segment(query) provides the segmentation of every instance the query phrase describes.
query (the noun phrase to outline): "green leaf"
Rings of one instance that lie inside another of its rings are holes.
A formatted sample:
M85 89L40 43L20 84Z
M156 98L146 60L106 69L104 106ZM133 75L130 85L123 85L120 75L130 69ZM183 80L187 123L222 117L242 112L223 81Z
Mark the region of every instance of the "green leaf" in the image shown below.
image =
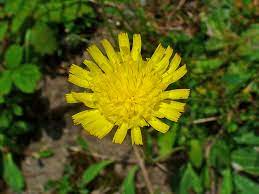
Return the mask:
M17 2L20 3L17 9L13 14L14 16L12 22L11 29L13 33L15 33L19 32L19 31L23 25L24 24L26 23L26 19L33 13L35 6L36 8L37 2L39 0L30 0L32 1L27 1Z
M0 104L3 104L5 101L4 97L0 95Z
M244 171L253 175L259 175L259 154L256 150L251 148L252 147L248 147L246 148L242 148L235 150L231 153L232 165L235 168L240 171Z
M3 147L6 146L6 136L0 133L0 149L2 150Z
M217 6L217 9L213 8L211 10L210 9L208 14L202 13L201 15L201 19L207 27L207 34L212 37L219 38L217 39L222 39L224 36L226 31L230 29L231 24L230 22L231 12L229 8L222 5L218 5L220 6Z
M17 145L15 145L15 144L10 138L5 135L0 133L0 149L4 148L2 147L7 147L11 150L17 150ZM2 174L2 169L0 169L0 170Z
M188 194L192 192L190 191L194 191L198 194L202 193L203 189L201 183L201 181L199 177L193 169L190 163L189 163L181 179L180 186L180 190L179 194Z
M47 3L43 5L39 5L39 6L35 14L34 15L36 19L41 20L45 22L51 21L54 22L62 22L62 13L64 9L63 4L59 1L61 0L57 0L55 1L50 1Z
M237 53L241 56L245 57L251 60L251 61L258 60L259 60L259 50L258 46L259 36L259 24L253 24L245 31L241 34L241 38L239 42L239 45L237 49Z
M32 64L25 64L19 67L20 68L15 69L12 75L12 78L15 85L18 88L23 92L27 93L31 93L35 90L37 83L37 82L40 78L40 72L37 66Z
M87 151L88 149L88 144L85 139L80 136L77 138L77 143L81 146L84 151Z
M238 144L253 145L259 145L259 136L256 136L254 132L244 132L246 133L242 133L241 135L234 137L234 139Z
M135 173L137 172L138 168L138 166L135 166L131 168L127 176L124 180L122 186L122 193L125 194L135 194L135 186L134 181Z
M203 184L206 189L209 189L210 187L210 180L211 182L210 178L210 174L208 165L205 165L202 170L202 175L201 176Z
M234 121L230 121L228 124L227 131L230 133L236 132L238 129L238 124Z
M55 53L54 52L57 50L57 41L55 35L55 34L52 30L48 25L41 23L39 23L33 27L31 33L31 38L30 42L36 51L42 55Z
M224 41L220 39L215 38L211 38L207 41L206 42L206 46L205 44L207 51L216 51L221 49L225 47L226 45L225 41Z
M227 72L223 75L222 80L224 85L227 89L226 92L230 94L234 93L235 92L239 90L240 88L245 86L247 81L252 77L254 69L249 69L247 65L246 66L247 62L244 62L240 61L240 62L236 64L232 63L231 64L228 68Z
M252 3L252 0L242 0L242 2L246 5L250 5L248 4Z
M230 162L230 152L229 148L226 143L226 142L222 140L219 140L215 143L214 143L211 149L209 156L209 165L217 168L221 168L224 169L229 166Z
M11 92L12 85L11 72L8 70L4 70L6 71L0 72L0 95L4 95L9 94L10 90Z
M22 26L26 20L26 19L29 14L29 12L19 12L14 18L12 21L11 29L13 33L15 33L19 31L19 30Z
M0 129L3 128L5 129L9 127L12 121L13 116L12 116L11 112L7 110L4 110L0 112Z
M11 136L24 134L27 133L30 129L27 123L23 121L15 121L13 125L12 125L8 131L8 134L12 135Z
M53 156L54 154L53 150L49 149L45 149L47 150L43 150L37 153L38 157L41 158L48 158Z
M8 1L8 0L5 2L4 11L8 14L13 14L17 13L17 12L21 7L22 6L23 0L14 0Z
M7 50L5 54L5 59L6 67L10 69L18 68L16 67L19 66L22 61L23 55L23 49L20 45L14 44L15 45L11 45Z
M159 148L159 155L162 156L162 157L167 155L171 153L172 150L175 143L176 138L177 134L177 131L178 127L171 127L171 128L168 132L163 134L161 132L158 136L158 143L157 141Z
M92 165L87 168L83 173L82 179L81 180L81 184L84 185L88 184L89 183L93 180L95 179L95 178L100 172L102 170L108 165L112 163L112 161L107 160L103 160L105 161L102 161L98 163Z
M203 158L203 152L202 147L199 140L195 139L192 139L190 142L190 146L189 157L193 165L197 168L199 168L201 166Z
M220 194L232 194L233 190L232 176L231 171L230 169L227 169L223 171L223 178L220 190Z
M22 107L17 104L13 104L12 106L13 112L16 116L21 116L23 114L23 110Z
M93 7L89 6L86 2L81 3L81 2L76 3L72 0L65 0L67 1L59 0L55 0L47 2L43 5L39 5L39 6L35 14L35 18L42 21L47 22L64 22L64 23L75 20L77 18L87 14L87 16L89 19L95 15L95 13L92 8Z
M61 180L58 181L57 188L58 194L68 194L72 192L73 190L73 186L71 182L70 177L67 175L66 175L62 177Z
M5 36L6 33L8 28L8 23L6 22L0 22L0 43L2 41Z
M221 66L222 65L224 61L218 58L215 58L211 59L203 59L195 61L194 62L195 66L194 67L193 72L198 73L203 73L214 70Z
M79 17L80 17L84 14L87 14L90 19L90 16L93 16L94 13L92 8L86 4L81 4L81 6L78 2L77 4L73 3L73 0L71 0L63 3L65 7L64 12L64 20L66 21L70 21L74 20Z
M235 193L238 194L258 194L259 188L259 184L254 182L251 180L243 176L241 176L237 174L234 175L235 191L236 189Z
M3 159L3 170L4 168L3 175L4 179L9 186L10 186L13 191L17 192L22 191L25 185L24 184L24 179L21 172L16 165L13 160L11 153L6 153L8 154L4 154Z

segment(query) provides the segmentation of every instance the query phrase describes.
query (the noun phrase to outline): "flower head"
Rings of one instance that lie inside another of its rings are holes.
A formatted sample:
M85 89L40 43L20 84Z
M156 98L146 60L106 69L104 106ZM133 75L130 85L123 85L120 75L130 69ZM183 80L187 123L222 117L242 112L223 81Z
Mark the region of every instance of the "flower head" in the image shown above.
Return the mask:
M187 73L186 65L179 67L181 60L180 56L176 53L170 62L173 50L169 45L166 49L159 45L150 59L142 59L141 54L141 36L138 34L134 34L132 48L130 48L130 44L128 36L125 32L118 35L119 47L119 52L116 52L110 42L104 39L101 43L106 53L106 57L94 44L87 49L94 61L86 60L84 62L88 69L84 69L76 65L71 66L68 80L72 83L83 88L86 88L85 92L72 92L66 95L66 99L68 103L83 103L88 109L72 116L74 123L83 125L81 126L92 135L102 138L110 132L113 128L117 127L113 140L114 143L122 143L130 129L131 135L132 144L142 144L141 128L150 125L155 129L163 133L168 132L169 126L159 119L164 118L177 122L181 114L184 110L185 103L174 101L180 99L187 99L189 95L189 89L176 89L166 91L167 87L178 80Z

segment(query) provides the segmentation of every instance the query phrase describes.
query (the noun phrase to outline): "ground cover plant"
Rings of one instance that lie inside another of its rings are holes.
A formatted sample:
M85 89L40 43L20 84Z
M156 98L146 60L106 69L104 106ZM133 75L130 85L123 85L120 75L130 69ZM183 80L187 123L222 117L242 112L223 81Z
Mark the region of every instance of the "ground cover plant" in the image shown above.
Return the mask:
M0 0L0 178L0 192L5 193L30 192L30 182L23 168L23 164L30 155L27 150L43 137L45 127L53 120L65 117L65 114L73 115L65 108L56 111L54 117L38 114L43 110L48 113L49 106L41 105L41 96L45 91L44 80L51 78L62 79L65 84L71 62L78 56L82 57L86 47L107 37L117 49L117 34L123 31L128 33L131 38L133 34L140 33L142 40L142 57L150 57L159 42L165 47L169 45L182 56L182 63L187 65L188 72L184 79L171 85L169 89L182 88L191 88L191 93L186 103L185 112L178 122L164 121L171 127L166 134L158 134L151 128L142 129L144 146L133 149L129 140L118 146L125 146L130 148L126 158L114 157L117 155L105 155L93 150L100 142L90 140L87 134L79 134L75 141L64 146L67 151L66 161L63 165L63 175L55 180L44 175L49 180L41 183L42 190L35 193L136 193L166 193L187 194L191 193L232 194L257 194L259 189L259 130L259 79L259 42L258 4L257 0L167 1L124 1L51 0L44 1L40 0ZM52 149L38 149L32 156L40 165L51 158L55 160L57 153ZM108 152L110 144L106 142L101 149ZM153 178L155 167L159 169L160 174ZM55 91L66 92L64 88L56 86ZM155 184L164 177L164 184ZM79 109L75 105L68 109ZM63 128L73 129L67 124ZM50 131L57 131L54 125ZM64 95L59 101L64 102ZM109 143L112 137L107 137Z

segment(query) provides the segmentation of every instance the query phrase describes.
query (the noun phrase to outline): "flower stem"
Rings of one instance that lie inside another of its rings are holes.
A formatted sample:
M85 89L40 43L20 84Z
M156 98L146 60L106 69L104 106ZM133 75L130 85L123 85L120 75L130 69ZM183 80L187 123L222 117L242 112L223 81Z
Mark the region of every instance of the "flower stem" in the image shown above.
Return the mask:
M134 154L135 154L137 160L143 175L144 180L149 193L150 194L154 194L154 191L151 183L150 180L145 164L143 159L140 154L139 149L136 145L133 145Z

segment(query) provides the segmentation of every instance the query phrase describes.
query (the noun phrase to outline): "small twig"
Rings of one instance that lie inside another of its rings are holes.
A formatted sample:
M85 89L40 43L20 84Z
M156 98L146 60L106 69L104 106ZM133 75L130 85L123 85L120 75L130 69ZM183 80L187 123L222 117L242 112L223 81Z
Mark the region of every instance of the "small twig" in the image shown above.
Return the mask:
M177 7L176 6L176 10L180 10L181 8L184 4L186 0L180 0L180 1Z
M207 117L209 118L205 118L194 120L193 123L194 124L206 123L207 122L215 121L219 118L217 117Z
M167 174L171 174L171 172L169 172L167 168L162 164L158 163L154 163L154 165L155 165L163 172Z
M151 183L149 177L148 173L146 169L145 164L141 156L140 155L138 148L134 145L133 144L133 149L136 157L138 161L138 163L142 172L145 183L148 190L150 194L154 194L154 191Z

